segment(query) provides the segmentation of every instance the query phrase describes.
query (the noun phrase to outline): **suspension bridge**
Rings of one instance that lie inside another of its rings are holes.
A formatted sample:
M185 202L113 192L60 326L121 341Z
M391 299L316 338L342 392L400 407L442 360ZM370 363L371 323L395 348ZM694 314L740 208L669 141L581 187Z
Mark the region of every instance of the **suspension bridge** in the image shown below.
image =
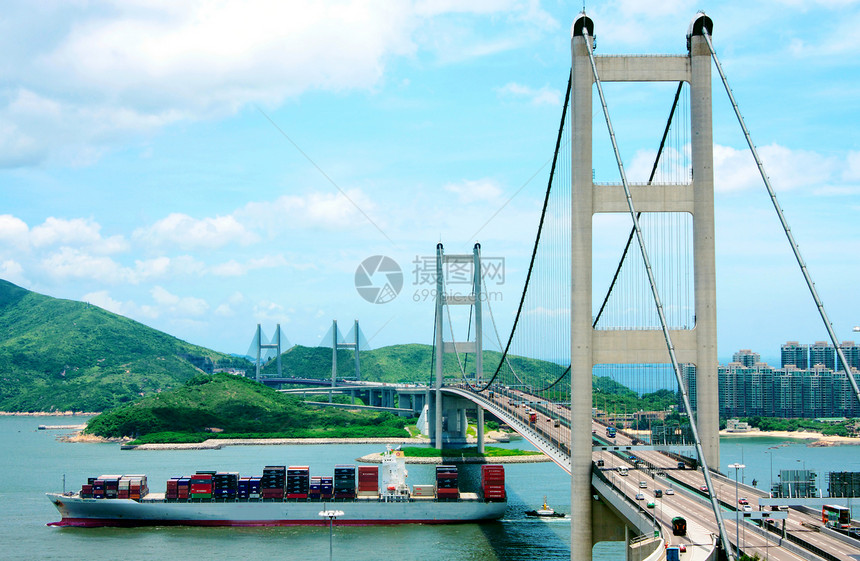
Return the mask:
M667 543L683 546L689 559L739 558L743 554L772 559L857 559L860 547L838 535L821 534L813 540L801 531L804 514L792 511L787 523L785 512L744 512L730 494L720 471L716 326L716 295L712 105L712 68L716 68L804 278L845 371L851 372L737 105L712 43L713 22L703 12L696 15L687 31L687 54L674 56L598 56L593 53L594 23L583 12L574 20L571 36L571 68L547 189L524 288L509 337L501 340L486 292L478 243L471 254L446 254L442 244L437 245L433 373L435 378L428 396L431 439L440 448L463 432L467 409L475 409L480 431L485 410L500 418L553 459L571 478L571 560L590 560L593 543L605 540L626 540L629 559L665 559ZM604 89L608 82L652 82L667 85L666 127L654 135L656 154L649 176L631 183L623 164ZM677 427L664 422L661 441L626 431L628 415L617 433L606 402L620 406L627 390L648 398L656 410L676 410ZM594 179L594 114L602 114L620 180L601 184ZM602 244L600 257L613 251L618 261L601 299L593 298L595 245ZM641 507L643 494L673 486L684 490L661 504L659 512ZM463 294L445 283L449 268L471 267L472 282ZM489 338L503 350L499 364L484 366L484 339ZM686 536L672 536L671 517L682 514L692 521ZM749 487L744 494L764 500L767 495ZM607 249L604 238L618 239L618 247ZM856 400L860 393L853 375L849 377ZM542 358L539 367L521 357ZM737 536L744 530L743 551Z
M716 68L799 267L844 370L851 371L733 96L712 41L713 23L705 13L696 14L688 29L686 55L595 56L594 22L583 13L574 20L571 33L571 65L547 187L524 288L508 338L503 341L492 312L479 243L470 254L447 254L442 243L437 246L432 381L426 388L392 388L419 396L427 407L430 437L438 448L463 441L469 409L475 411L481 447L484 410L498 417L548 455L571 480L571 560L590 560L594 542L626 541L628 559L666 559L667 544L684 548L684 560L737 559L743 554L776 560L819 559L852 561L860 557L859 543L822 527L814 535L808 530L821 519L798 510L743 511L737 503L727 478L720 473L716 322L716 295L712 105L712 70ZM629 179L622 160L603 86L612 82L657 83L666 90L666 126L654 134L655 157L648 177ZM594 116L602 114L606 127L605 137L617 165L617 180L602 183L594 180ZM605 279L595 298L595 261L608 259L618 260ZM451 268L471 271L471 281L464 292L446 282ZM659 509L643 508L644 496L670 488L678 492L659 501ZM484 365L485 340L503 350L498 364ZM743 492L756 505L774 504L767 494L747 486ZM689 524L686 535L673 535L672 517L685 516ZM624 412L619 423L619 409L633 403L632 394L652 410ZM855 399L860 400L856 379L848 376ZM333 351L342 345L334 334ZM652 430L641 431L646 420Z

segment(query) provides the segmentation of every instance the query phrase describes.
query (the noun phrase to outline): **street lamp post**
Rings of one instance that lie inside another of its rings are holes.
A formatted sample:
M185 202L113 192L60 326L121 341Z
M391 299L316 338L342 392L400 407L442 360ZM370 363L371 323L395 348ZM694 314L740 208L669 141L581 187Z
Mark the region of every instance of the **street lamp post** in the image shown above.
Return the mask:
M777 449L777 447L769 447L766 452L770 458L770 494L771 498L773 495L772 491L773 489L773 450Z
M740 557L740 551L741 551L739 539L740 519L738 507L738 481L739 475L738 471L746 467L744 464L734 463L728 466L729 469L735 469L736 475L735 479L736 495L735 505L736 515L736 543L735 545L737 556Z
M345 512L338 510L327 510L319 512L319 516L324 518L328 518L330 523L330 561L334 560L333 559L333 520L339 516L343 516Z

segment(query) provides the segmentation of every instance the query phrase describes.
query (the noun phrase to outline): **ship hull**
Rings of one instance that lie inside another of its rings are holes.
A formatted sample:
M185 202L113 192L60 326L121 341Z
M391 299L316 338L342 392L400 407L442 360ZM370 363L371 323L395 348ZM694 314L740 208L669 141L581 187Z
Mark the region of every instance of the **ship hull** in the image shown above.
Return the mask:
M504 516L506 502L484 502L476 496L455 501L439 501L431 499L414 499L406 501L384 501L376 499L363 499L330 501L216 501L186 502L161 500L95 499L55 494L47 494L62 516L60 521L48 524L54 526L92 527L119 526L123 527L142 526L228 526L251 527L278 526L320 526L329 524L328 519L320 516L321 511L335 509L344 513L335 520L337 525L446 524L496 520Z

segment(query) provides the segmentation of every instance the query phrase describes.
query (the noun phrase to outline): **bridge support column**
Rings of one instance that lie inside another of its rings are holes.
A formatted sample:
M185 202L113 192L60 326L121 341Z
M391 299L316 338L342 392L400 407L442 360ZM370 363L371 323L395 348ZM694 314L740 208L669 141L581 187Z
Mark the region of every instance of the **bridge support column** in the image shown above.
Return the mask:
M484 438L484 409L478 406L477 411L477 447L478 453L484 454L485 449Z
M574 21L571 40L572 67L571 72L571 168L572 172L571 259L571 481L571 561L588 561L592 559L591 432L592 380L592 278L592 209L593 205L592 150L592 98L593 76L588 53L589 46L582 30L588 26L588 35L593 37L593 22L583 14Z
M467 437L468 421L467 414L467 410L464 408L460 408L457 412L459 418L458 429L459 436L465 441Z
M716 299L713 146L711 80L711 61L710 50L704 37L695 33L690 39L691 80L690 85L691 148L695 213L693 223L693 235L695 264L694 277L695 299L696 361L697 406L696 421L704 456L709 466L720 466L719 431L718 375Z
M437 246L436 275L436 306L435 314L436 322L435 343L435 399L435 421L434 442L436 449L443 449L442 434L442 396L441 389L443 382L443 292L443 275L442 258L443 246L439 242Z

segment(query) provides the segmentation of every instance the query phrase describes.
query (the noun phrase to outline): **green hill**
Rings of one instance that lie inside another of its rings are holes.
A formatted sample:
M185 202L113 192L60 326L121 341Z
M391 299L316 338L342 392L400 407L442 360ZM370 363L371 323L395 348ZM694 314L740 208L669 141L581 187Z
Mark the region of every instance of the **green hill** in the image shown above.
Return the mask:
M360 352L361 380L391 383L430 383L436 376L431 372L432 362L432 346L419 344L399 344ZM297 345L282 354L282 367L284 374L317 379L331 379L331 348L321 347L305 347ZM508 359L515 370L536 385L553 383L567 368L547 361L510 355ZM338 350L338 378L354 378L354 356L352 350ZM460 378L456 354L445 354L443 364L443 371L446 379ZM491 376L501 357L501 353L494 351L484 351L485 376ZM278 364L273 360L262 368L263 376L276 376ZM474 358L470 356L465 370L474 374Z
M178 386L212 365L247 367L246 361L190 344L129 319L85 303L53 298L32 292L0 279L0 333L4 334L0 346L0 411L103 411L145 395Z
M184 386L147 397L102 414L90 420L86 432L107 437L143 437L142 442L192 442L214 437L238 438L243 437L408 437L408 432L403 428L407 420L388 413L354 412L337 409L318 409L305 404L295 397L284 394L242 377L227 374L200 375L188 381Z
M32 292L0 279L0 331L5 336L0 343L0 411L105 411L152 394L180 386L198 374L216 367L238 368L253 376L253 366L246 360L193 345L129 319L85 303L53 298ZM360 352L362 380L392 383L432 383L432 346L417 344L403 344ZM331 348L294 346L281 356L285 374L328 380L331 376ZM640 396L607 378L595 378L595 387L627 410L663 408L676 400L673 392L666 391ZM555 382L564 371L564 367L547 361L513 356L508 360L522 378L538 389ZM338 353L339 378L348 378L354 375L353 351L341 349ZM456 355L446 354L443 362L446 379L455 380L460 378ZM485 376L491 375L501 356L498 351L484 351ZM569 399L569 379L565 376L547 399ZM264 376L276 375L276 363L274 359L263 368ZM466 365L467 372L474 372L474 356Z

